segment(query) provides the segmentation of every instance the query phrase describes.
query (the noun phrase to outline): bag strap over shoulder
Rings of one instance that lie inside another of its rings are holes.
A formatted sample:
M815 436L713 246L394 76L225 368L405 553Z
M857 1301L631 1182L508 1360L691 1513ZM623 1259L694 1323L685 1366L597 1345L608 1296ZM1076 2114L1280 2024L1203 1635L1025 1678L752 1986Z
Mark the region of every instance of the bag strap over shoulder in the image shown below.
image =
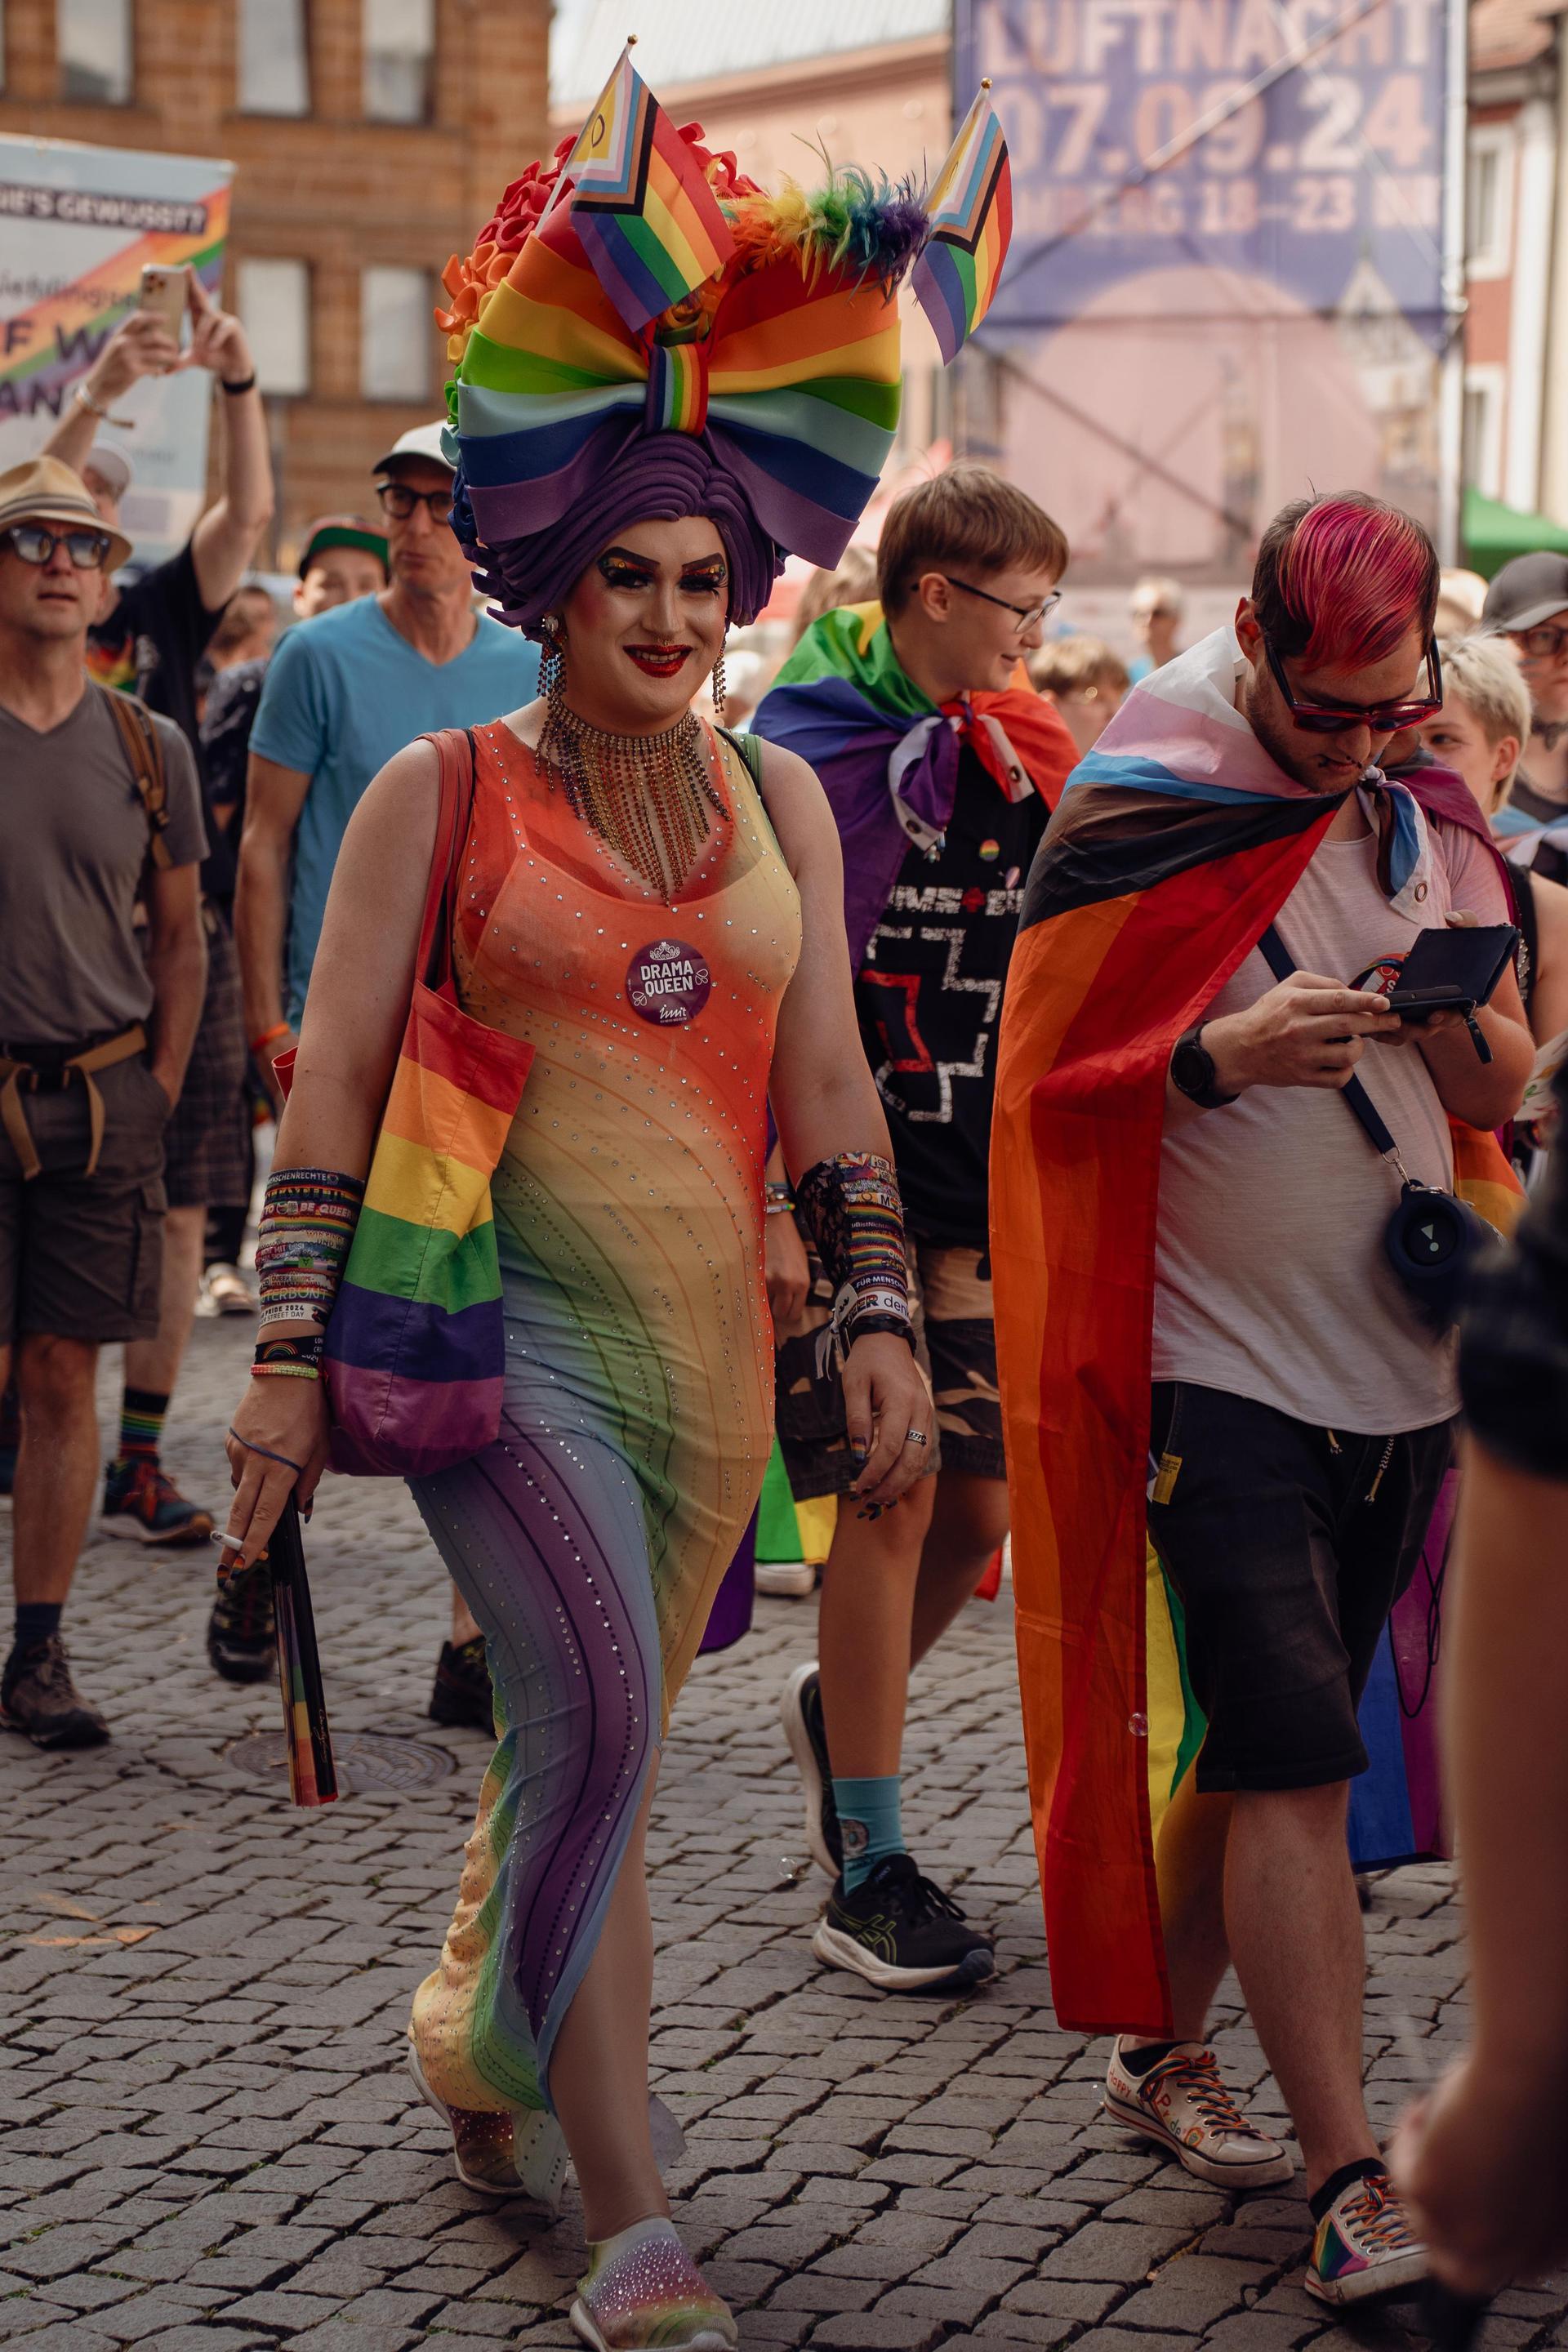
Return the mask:
M452 947L458 875L472 814L477 774L477 749L472 730L445 730L424 737L437 751L439 766L439 805L416 970L427 987L440 989L452 978Z
M100 686L97 689L108 702L141 797L149 824L151 855L155 866L169 868L173 856L165 836L170 819L167 780L162 741L150 712L136 697Z

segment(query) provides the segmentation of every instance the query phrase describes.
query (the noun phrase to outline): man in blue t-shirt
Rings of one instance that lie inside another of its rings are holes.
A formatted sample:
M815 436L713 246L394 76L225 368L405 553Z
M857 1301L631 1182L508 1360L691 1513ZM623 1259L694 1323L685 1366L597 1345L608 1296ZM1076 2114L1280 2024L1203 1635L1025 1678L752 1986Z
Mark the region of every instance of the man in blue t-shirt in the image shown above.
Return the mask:
M353 809L378 770L399 750L425 731L479 723L531 699L537 689L538 649L473 609L471 573L447 520L454 470L441 451L441 426L432 424L406 431L374 469L387 534L388 585L384 591L320 614L289 633L273 658L253 727L236 898L236 926L244 980L247 1034L264 1067L296 1039L337 853Z
M337 856L352 814L373 778L395 753L425 731L479 724L531 699L538 688L539 652L516 633L474 613L471 574L447 521L454 470L443 454L438 423L408 430L374 468L387 536L388 586L301 623L273 656L252 730L234 910L251 1050L264 1070L296 1039ZM491 1727L489 1684L479 1630L454 1589L452 1640L443 1645L430 1711L437 1721ZM247 1648L260 1661L271 1644L270 1606L265 1565L229 1578L215 1609L208 1646L235 1664Z

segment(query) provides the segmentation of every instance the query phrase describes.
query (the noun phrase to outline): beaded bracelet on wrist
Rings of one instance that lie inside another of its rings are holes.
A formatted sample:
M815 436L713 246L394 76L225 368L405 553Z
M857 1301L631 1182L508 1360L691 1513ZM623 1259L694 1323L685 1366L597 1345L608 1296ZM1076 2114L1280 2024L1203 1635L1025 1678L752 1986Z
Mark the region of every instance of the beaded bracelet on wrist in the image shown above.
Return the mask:
M895 1171L886 1159L868 1153L844 1153L816 1164L797 1186L796 1200L835 1290L832 1317L818 1343L819 1362L824 1370L836 1362L839 1370L855 1339L870 1328L896 1331L913 1346L901 1209Z

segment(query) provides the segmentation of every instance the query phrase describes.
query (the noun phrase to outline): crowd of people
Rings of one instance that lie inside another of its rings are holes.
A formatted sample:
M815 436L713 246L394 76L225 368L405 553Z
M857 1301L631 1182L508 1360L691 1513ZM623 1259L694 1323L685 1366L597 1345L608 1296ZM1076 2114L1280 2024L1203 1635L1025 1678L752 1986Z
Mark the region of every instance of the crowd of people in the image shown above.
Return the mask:
M163 1470L160 1442L197 1307L257 1317L256 1360L227 1442L233 1486L208 1654L234 1682L273 1670L268 1540L288 1497L309 1504L337 1423L404 1470L453 1588L430 1713L498 1732L444 1954L415 2000L408 2063L468 2182L556 2203L574 2165L591 2252L573 2320L589 2345L717 2350L736 2330L669 2220L647 2067L653 1947L642 1854L664 1730L777 1445L794 1495L837 1501L816 1626L780 1698L825 1895L812 1949L883 1991L976 1986L994 1971L993 1935L910 1852L900 1801L909 1686L1010 1538L1024 1713L1058 2019L1109 2037L1105 2112L1205 2181L1247 2190L1288 2179L1297 2162L1223 2081L1206 2026L1233 1966L1295 2131L1313 2218L1307 2288L1335 2308L1442 2276L1478 2294L1559 2248L1564 2210L1563 1874L1537 1865L1568 1783L1540 1629L1561 1623L1568 1250L1550 1082L1568 1039L1568 562L1519 558L1466 610L1415 520L1358 492L1299 500L1269 522L1235 619L1184 649L1181 586L1151 577L1133 593L1137 658L1054 625L1071 552L1057 522L993 469L959 462L897 500L872 551L845 549L885 450L869 394L822 457L819 381L897 384L895 269L852 282L754 213L744 262L797 369L743 437L671 427L662 373L690 335L628 335L588 261L508 216L513 301L454 327L455 425L410 430L368 468L378 516L325 515L305 533L289 629L244 576L272 509L265 425L244 330L193 286L189 346L140 315L111 337L44 449L0 486L0 1386L14 1386L15 1637L0 1682L5 1723L54 1750L110 1736L70 1670L61 1618L98 1489L97 1356L124 1345L123 1407L102 1517L149 1543L203 1544L215 1522ZM1454 1798L1476 1912L1478 2048L1385 2151L1363 2093L1363 1935L1345 1832L1364 1685L1453 1467L1461 1390L1470 1417L1452 1693ZM221 416L218 495L175 557L125 578L127 458L100 429L139 373L207 368ZM762 612L790 550L817 561L795 641L742 732L723 695L725 635ZM1413 1023L1389 999L1428 933L1518 928L1489 996ZM554 385L616 339L637 412L563 442ZM1419 1237L1440 1200L1479 1255L1466 1353ZM250 1280L243 1264L258 1105L279 1117ZM1532 1686L1542 1738L1527 1773L1508 1711ZM1517 1249L1487 1258L1473 1210L1508 1230L1536 1187Z

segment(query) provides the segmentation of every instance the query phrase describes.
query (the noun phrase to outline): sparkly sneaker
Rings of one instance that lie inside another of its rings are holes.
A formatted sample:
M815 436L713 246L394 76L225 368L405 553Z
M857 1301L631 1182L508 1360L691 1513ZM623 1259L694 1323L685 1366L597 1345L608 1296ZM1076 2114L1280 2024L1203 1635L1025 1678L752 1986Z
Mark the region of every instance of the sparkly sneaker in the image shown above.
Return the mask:
M1106 2114L1147 2139L1169 2150L1194 2177L1221 2187L1247 2189L1281 2182L1292 2177L1293 2166L1289 2151L1250 2126L1222 2082L1214 2051L1198 2042L1179 2042L1142 2076L1134 2075L1123 2063L1120 2039L1111 2052L1103 2102Z
M154 1458L143 1457L113 1463L108 1469L101 1517L113 1532L148 1544L184 1547L205 1542L213 1531L213 1515L184 1498Z
M812 1857L826 1874L837 1879L843 1870L843 1845L832 1782L832 1771L824 1721L818 1665L814 1661L796 1669L786 1685L780 1702L781 1721L805 1789L805 1830Z
M887 1855L852 1892L845 1893L841 1878L836 1885L813 1937L813 1949L819 1961L860 1974L881 1990L916 1990L942 1984L962 1989L984 1981L995 1972L991 1938L968 1922L953 1900L921 1874L909 1853Z
M408 2069L421 2098L443 2119L452 2133L455 2169L466 2186L490 2196L527 2196L553 2218L561 2207L569 2159L559 2125L546 2111L476 2111L448 2107L430 2088L411 2040L408 2052Z
M494 1705L482 1634L459 1644L444 1642L427 1713L430 1719L443 1726L476 1727L494 1735Z
M276 1633L270 1569L264 1559L230 1574L217 1592L207 1627L206 1645L210 1662L219 1675L234 1684L249 1684L267 1679L276 1669Z
M726 2304L709 2286L668 2219L657 2216L635 2224L610 2240L588 2245L589 2265L571 2310L571 2322L580 2338L595 2352L732 2352L738 2342L735 2321Z
M0 1676L0 1724L29 1738L43 1749L74 1749L101 1745L110 1738L108 1724L76 1692L64 1644L57 1633L26 1649L14 1649Z
M1325 2305L1342 2306L1414 2288L1427 2277L1427 2253L1411 2227L1406 2210L1385 2168L1369 2162L1368 2168L1341 2188L1319 2219L1304 2281L1308 2293Z

